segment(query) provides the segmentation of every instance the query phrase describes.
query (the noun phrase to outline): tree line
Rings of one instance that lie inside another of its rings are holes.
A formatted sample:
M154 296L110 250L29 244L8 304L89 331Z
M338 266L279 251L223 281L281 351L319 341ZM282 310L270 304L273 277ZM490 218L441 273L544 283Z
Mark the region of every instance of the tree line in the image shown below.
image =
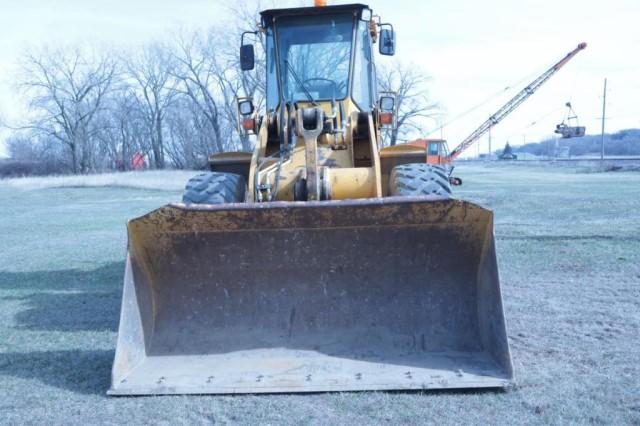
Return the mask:
M172 42L154 42L134 52L90 52L80 49L44 48L26 55L22 58L19 88L28 101L29 113L25 122L13 127L14 133L8 140L9 153L15 158L56 161L71 173L85 173L114 169L126 170L131 167L130 159L134 153L144 153L151 168L162 169L169 166L180 168L196 168L201 166L209 153L231 150L247 150L251 148L248 138L237 132L234 98L242 92L253 96L260 102L263 91L257 78L238 71L236 49L232 49L229 37L223 37L218 30L177 36Z
M569 151L569 156L595 155L599 155L601 151L602 141L601 135L587 135L583 137L567 139L558 139L556 144L556 138L546 139L540 142L534 143L529 143L515 148L515 151L530 153L539 156L553 156L558 148L566 147ZM626 129L610 134L605 134L604 142L605 148L605 155L612 156L625 156L640 155L640 129Z
M259 40L256 46L256 70L249 72L240 72L238 50L241 31L255 26L255 15L245 8L235 14L235 25L197 31L176 33L167 40L153 42L134 50L100 50L75 47L45 47L28 52L21 59L17 88L28 102L28 114L24 122L10 125L13 132L6 142L12 158L47 165L46 172L69 173L90 173L111 170L130 170L134 165L131 160L134 155L144 156L147 167L156 169L171 168L197 169L205 166L208 154L226 151L250 151L253 141L238 131L235 100L237 96L252 96L257 107L263 108L265 90L264 47ZM380 90L398 92L398 130L386 135L387 144L393 144L425 125L423 119L438 112L439 106L427 97L426 85L429 80L421 69L398 62L379 67Z

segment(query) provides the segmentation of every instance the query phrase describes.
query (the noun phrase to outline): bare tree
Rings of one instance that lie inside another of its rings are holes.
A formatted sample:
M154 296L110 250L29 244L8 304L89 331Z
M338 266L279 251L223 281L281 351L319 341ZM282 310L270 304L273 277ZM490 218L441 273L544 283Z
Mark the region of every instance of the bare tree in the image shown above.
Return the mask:
M207 121L209 128L209 135L206 139L210 141L206 146L210 152L222 152L225 148L225 140L228 135L223 135L222 126L225 99L221 95L224 90L226 65L216 50L217 40L208 40L202 33L193 33L189 35L180 35L177 42L177 50L175 58L178 64L174 71L174 75L181 84L175 88L178 92L190 99Z
M52 137L67 147L70 157L70 165L73 173L85 173L91 170L94 165L92 138L97 130L94 126L97 114L102 110L105 97L110 90L114 80L116 65L106 54L101 56L86 56L79 49L69 50L58 49L53 51L45 49L38 53L27 54L23 59L22 64L24 78L19 85L30 97L29 106L34 115L27 125L21 126Z
M9 155L13 160L34 161L38 161L41 157L41 151L35 142L33 137L25 132L17 133L12 135L5 140Z
M385 138L388 145L395 145L399 138L407 137L411 132L424 132L424 118L436 118L441 112L440 105L430 99L426 86L430 79L422 70L413 65L394 61L393 65L379 67L378 76L378 87L380 91L388 91L395 92L397 96L397 128L386 133Z
M166 45L159 43L154 43L144 47L138 56L125 60L127 77L135 82L134 88L136 95L137 106L147 125L151 152L155 168L162 169L166 167L165 158L164 123L166 113L175 96L176 81L173 77L175 66L174 56Z
M236 97L251 96L257 109L264 108L266 89L265 36L259 32L245 40L254 44L256 51L255 69L247 72L240 71L238 50L242 31L258 30L257 15L269 0L239 0L229 9L232 19L226 26L192 33L178 33L170 43L152 43L141 49L117 56L117 61L110 59L115 55L86 55L78 49L45 50L25 57L21 85L28 96L32 114L27 124L20 128L27 133L27 139L15 139L12 150L31 157L46 149L53 153L51 141L55 141L67 153L65 163L75 173L111 168L125 170L131 167L131 158L138 152L148 156L153 167L160 169L169 166L184 168L198 168L205 165L207 154L232 150L251 151L252 139L238 131ZM426 91L428 77L413 66L396 64L388 67L381 67L378 81L381 90L395 91L398 95L398 129L387 134L386 141L392 145L410 133L423 130L424 118L437 116L439 106L430 100ZM311 56L322 54L328 55L320 62L327 67L337 67L333 60L350 51L346 48L324 52L306 52ZM302 61L292 64L300 76L304 74L309 64ZM30 143L20 152L16 143Z
M118 89L113 92L106 101L105 113L101 114L100 118L102 124L97 135L100 153L108 160L108 167L124 171L131 169L131 158L137 152L147 153L145 147L149 137L149 130L145 119L140 110L138 100L132 88L125 84L120 84Z
M242 72L240 68L238 50L240 43L240 38L236 36L229 37L217 30L213 29L208 32L205 54L214 54L217 45L222 45L218 50L222 63L222 67L218 69L219 90L222 102L222 115L231 137L239 139L241 151L252 151L252 144L248 136L243 132L238 132L238 118L236 108L236 98L245 96L252 97L256 108L260 108L263 104L264 96L264 74L260 74L258 70L262 67L264 62L261 58L261 53L256 54L256 67L255 71ZM261 45L257 43L258 53Z
M48 135L28 130L15 133L8 137L5 142L11 159L13 159L14 175L46 175L50 174L68 172L69 170L64 167L63 157L69 154L64 152L66 147L57 140ZM8 172L5 168L4 173Z
M264 41L259 37L255 37L257 51L256 70L249 72L240 72L238 49L240 43L239 30L230 33L228 29L212 28L205 33L182 34L178 37L176 59L179 64L176 70L176 77L182 82L178 90L193 101L209 124L211 135L210 153L233 149L251 151L252 145L248 136L237 131L236 97L252 96L257 109L263 105L265 84L264 74L259 71L264 69L264 61L261 51Z
M211 141L211 129L209 121L198 105L185 95L177 98L171 109L170 113L167 117L167 129L171 142L167 147L167 153L172 162L175 167L191 169L196 168L203 168L206 164L206 158L213 151L209 148Z

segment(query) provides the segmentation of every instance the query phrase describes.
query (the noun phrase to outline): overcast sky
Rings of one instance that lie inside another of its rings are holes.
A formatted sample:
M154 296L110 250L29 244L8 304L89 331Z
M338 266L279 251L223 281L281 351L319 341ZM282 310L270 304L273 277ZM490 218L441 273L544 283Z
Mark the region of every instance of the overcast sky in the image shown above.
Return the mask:
M397 32L398 43L396 59L414 63L431 76L430 93L445 109L442 121L447 122L526 77L531 80L584 40L589 46L492 132L494 148L508 141L518 144L551 136L556 124L564 119L564 102L571 101L588 133L599 133L602 102L602 84L605 77L609 79L607 110L607 131L640 126L640 53L640 0L523 0L445 1L371 0L369 4L384 20L393 23ZM24 112L24 100L17 96L12 82L19 77L16 61L27 46L83 43L110 46L135 47L151 40L160 39L178 28L201 28L211 25L225 25L228 2L209 0L19 0L0 0L0 116L13 123L18 122ZM452 148L514 93L513 89L484 104L473 112L453 122L442 131ZM276 2L280 7L314 3L294 0ZM8 132L0 132L0 155L3 149L2 140ZM486 152L486 137L479 147ZM426 122L431 129L437 127L436 122Z

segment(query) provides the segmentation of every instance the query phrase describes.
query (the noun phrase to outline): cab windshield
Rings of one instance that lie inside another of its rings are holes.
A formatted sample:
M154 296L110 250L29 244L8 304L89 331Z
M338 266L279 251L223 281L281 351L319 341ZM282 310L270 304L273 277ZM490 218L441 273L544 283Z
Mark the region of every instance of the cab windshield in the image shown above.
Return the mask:
M328 100L345 98L348 93L351 51L354 19L352 14L339 14L341 15L302 17L281 17L276 24L276 33L282 89L286 102Z

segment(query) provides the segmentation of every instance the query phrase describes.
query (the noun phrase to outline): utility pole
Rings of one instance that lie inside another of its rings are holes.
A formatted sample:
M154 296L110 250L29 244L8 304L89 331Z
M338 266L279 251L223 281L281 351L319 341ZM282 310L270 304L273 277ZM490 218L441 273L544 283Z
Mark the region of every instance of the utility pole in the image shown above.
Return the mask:
M488 156L488 160L490 161L492 160L492 156L491 137L491 128L489 128L488 133L488 152L489 150Z
M607 78L604 79L603 102L602 108L601 127L601 161L604 161L604 146L605 130L606 104L607 82Z

